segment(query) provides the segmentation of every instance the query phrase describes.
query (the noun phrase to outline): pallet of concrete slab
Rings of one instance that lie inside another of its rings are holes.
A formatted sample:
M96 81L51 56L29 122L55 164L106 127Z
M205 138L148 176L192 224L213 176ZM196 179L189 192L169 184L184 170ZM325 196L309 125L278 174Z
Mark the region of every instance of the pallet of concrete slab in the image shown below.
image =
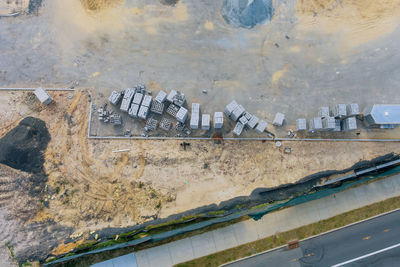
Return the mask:
M246 128L250 129L254 129L260 134L264 132L267 126L267 122L263 120L259 120L256 116L251 114L244 109L244 107L239 104L234 100L228 104L225 108L224 112L227 117L236 123L232 133L236 136L240 136Z

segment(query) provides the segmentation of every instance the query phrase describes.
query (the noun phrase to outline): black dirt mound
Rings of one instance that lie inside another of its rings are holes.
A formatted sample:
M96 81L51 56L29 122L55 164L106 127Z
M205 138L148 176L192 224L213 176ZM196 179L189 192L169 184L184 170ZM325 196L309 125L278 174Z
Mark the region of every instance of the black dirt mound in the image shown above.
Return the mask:
M232 25L236 27L251 28L259 24L263 24L268 21L270 21L274 13L274 10L272 6L272 0L224 0L222 8L221 13L227 23Z
M161 3L165 5L173 6L180 0L160 0Z
M45 150L50 139L50 135L47 129L45 122L39 119L31 117L27 117L20 122L19 125L6 134L0 141L0 162L13 168L27 172L36 173L42 173L44 160L43 151Z

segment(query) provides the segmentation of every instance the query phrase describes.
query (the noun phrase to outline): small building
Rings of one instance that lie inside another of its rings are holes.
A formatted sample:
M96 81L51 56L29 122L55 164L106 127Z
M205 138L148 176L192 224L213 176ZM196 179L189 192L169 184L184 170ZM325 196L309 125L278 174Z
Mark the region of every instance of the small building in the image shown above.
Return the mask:
M307 125L306 120L305 118L300 118L296 120L296 130L299 131L305 131L307 129Z
M34 93L40 102L45 105L49 105L52 101L53 103L53 98L51 97L49 93L48 93L42 88L38 88L36 89L35 89Z
M285 116L283 113L277 112L273 121L273 125L278 126L282 126L284 122Z
M210 114L202 114L202 130L210 130Z
M392 128L387 126L400 125L400 105L392 104L376 104L366 108L363 113L364 119L364 123L369 127Z

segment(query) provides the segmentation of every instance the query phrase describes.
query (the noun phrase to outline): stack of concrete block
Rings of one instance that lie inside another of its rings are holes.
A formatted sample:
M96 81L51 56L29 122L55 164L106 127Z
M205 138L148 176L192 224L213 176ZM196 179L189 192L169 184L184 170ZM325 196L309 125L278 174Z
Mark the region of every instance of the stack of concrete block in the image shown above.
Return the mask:
M210 130L210 114L202 114L202 121L201 126L202 130Z
M254 129L254 128L257 124L259 120L256 116L252 115L251 116L251 117L248 122L247 124L248 126L249 127L253 129Z
M260 134L262 134L265 130L267 126L267 122L266 122L263 120L259 121L259 122L256 128L254 129Z
M118 125L117 126L122 124L122 120L120 115L116 114L111 114L110 117L110 123L114 125Z
M192 109L191 114L190 127L193 129L198 129L199 125L200 108L200 104L196 103L192 103Z
M139 92L135 93L132 103L140 106L142 102L142 100L144 96L142 93L137 93Z
M181 107L183 106L186 101L185 95L179 91L178 90L176 95L175 95L173 103L178 106Z
M147 118L149 111L149 107L148 107L141 105L138 112L138 118L144 119L148 119Z
M245 112L245 110L243 106L239 105L233 110L230 117L233 121L237 121Z
M130 106L133 98L135 94L135 90L132 88L127 88L124 92L124 96L122 100L121 107L120 105L120 110L124 112L128 112Z
M184 124L188 116L188 110L186 108L182 107L180 107L180 108L176 115L176 119L180 122Z
M306 120L305 118L300 118L296 120L296 130L299 131L305 131L307 129L307 125Z
M277 112L273 121L273 125L278 126L282 126L284 122L285 116L285 115L279 112Z
M226 106L224 111L227 117L230 118L233 111L239 106L235 100L234 100L231 102Z
M155 98L155 102L156 101L159 103L164 103L167 97L167 96L166 92L165 92L161 90L160 92L159 90L159 92Z
M132 104L128 112L128 115L134 118L137 118L138 117L138 113L139 109L140 106L136 104Z
M170 104L167 109L166 112L171 115L171 116L176 117L177 114L180 108L180 107L177 106L173 104Z
M152 101L152 97L149 95L145 95L142 102L142 106L148 107L150 108Z
M145 130L148 131L155 131L157 129L158 121L153 118L149 118L146 122Z
M327 117L322 118L323 130L328 131L335 130L336 126L335 122L335 118L333 117L332 117L327 116Z
M323 128L322 121L321 117L316 117L312 119L309 122L309 131L313 132L316 131L321 131Z
M42 88L38 88L36 89L35 89L34 93L37 98L41 103L45 105L49 105L52 101L53 103L53 98L51 97L49 93Z
M356 130L357 128L357 122L355 117L350 117L343 120L343 131L349 131Z
M173 125L171 120L167 118L165 118L163 117L160 122L160 128L166 131L170 131Z
M359 109L359 105L356 103L351 103L348 107L348 115L353 116L359 115L360 113Z
M247 116L242 116L239 118L239 122L245 126L247 125L248 121L249 120L245 117Z
M335 119L335 127L334 131L336 132L340 132L341 130L341 121L339 119Z
M114 91L113 91L109 97L108 99L111 104L116 105L118 104L122 97L122 94L120 92Z
M223 112L215 112L214 115L214 128L217 129L221 129L223 126Z
M330 112L329 107L320 107L318 114L319 117L323 118L330 117Z
M176 95L177 95L177 91L173 90L171 90L166 99L167 99L168 102L173 103Z
M338 119L345 117L347 114L347 110L346 110L347 108L345 104L337 104L334 109L334 114L333 114L335 118L340 118Z
M140 84L135 87L135 91L136 93L140 93L144 95L146 91L146 86L144 84Z
M241 122L237 122L235 127L233 131L233 134L237 136L240 136L244 128L244 126Z
M151 112L158 114L163 114L164 106L164 104L157 101L153 101L151 105Z

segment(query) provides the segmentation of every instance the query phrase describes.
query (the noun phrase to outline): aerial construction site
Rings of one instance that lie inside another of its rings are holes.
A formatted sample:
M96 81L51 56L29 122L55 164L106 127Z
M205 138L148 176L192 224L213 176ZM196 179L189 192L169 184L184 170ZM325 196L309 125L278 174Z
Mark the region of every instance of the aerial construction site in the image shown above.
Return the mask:
M151 228L176 222L201 221L248 210L258 205L292 198L353 171L398 159L400 134L400 62L400 1L312 0L214 0L200 1L178 0L12 0L0 2L0 244L1 266L15 266L27 263L49 264L82 253L146 237ZM73 262L79 266L88 266L97 260L79 262L78 257ZM263 190L271 194L257 194Z

